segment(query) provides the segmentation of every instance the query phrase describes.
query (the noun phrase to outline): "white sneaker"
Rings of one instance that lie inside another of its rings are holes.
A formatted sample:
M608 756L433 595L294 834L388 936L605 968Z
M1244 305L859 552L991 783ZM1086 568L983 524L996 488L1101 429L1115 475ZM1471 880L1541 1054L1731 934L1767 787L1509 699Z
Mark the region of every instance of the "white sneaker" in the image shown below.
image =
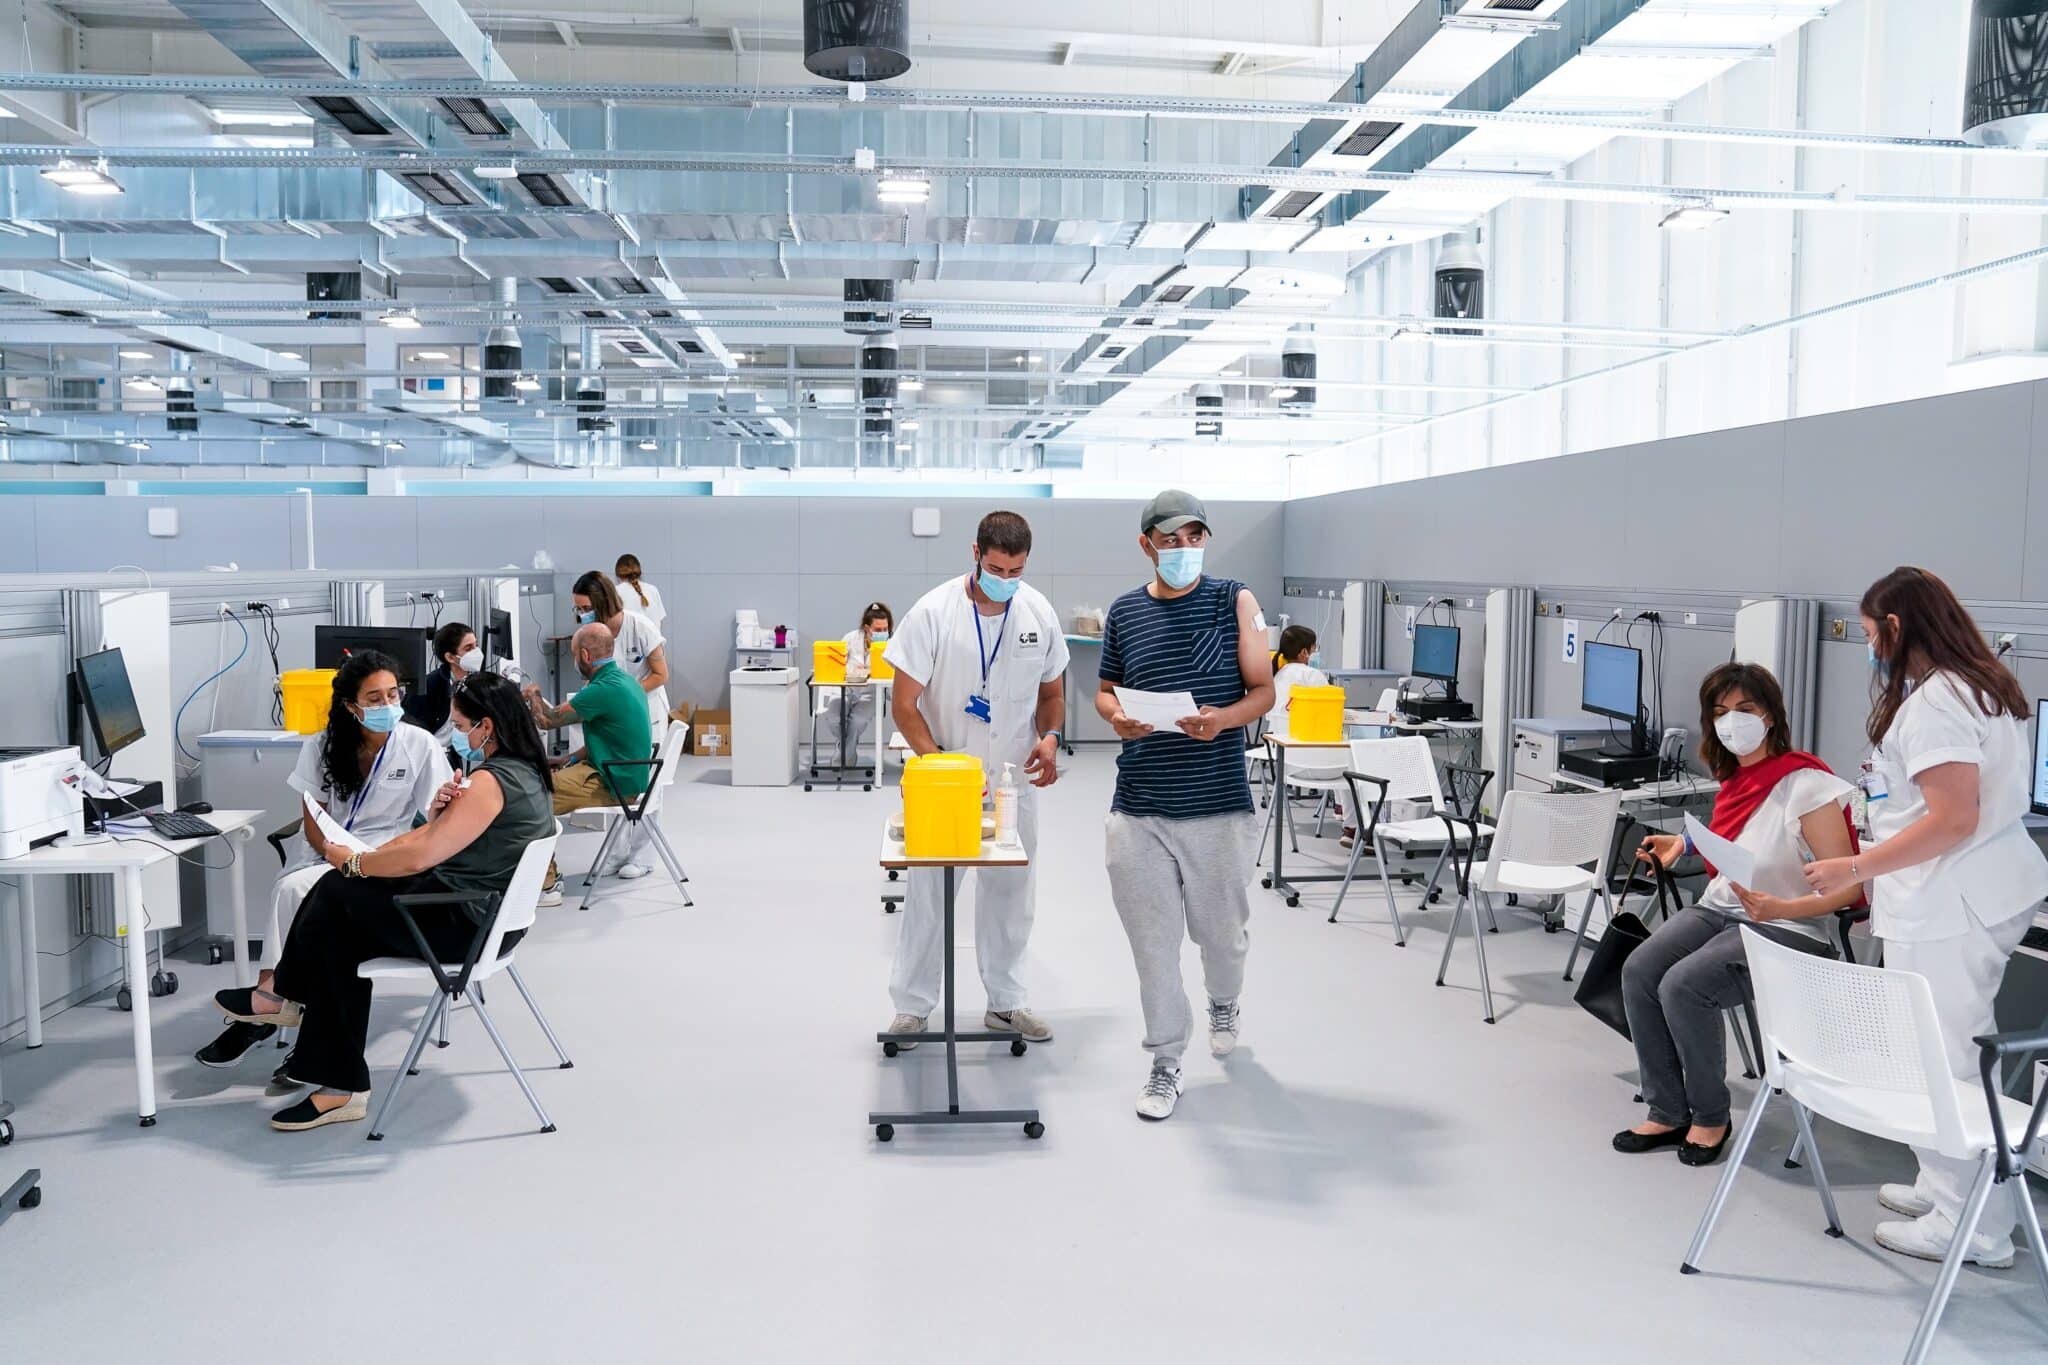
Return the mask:
M1945 1260L1952 1243L1955 1228L1939 1214L1932 1213L1908 1222L1890 1222L1877 1224L1874 1236L1879 1245L1893 1252L1929 1261ZM2015 1263L2015 1248L2008 1232L1994 1236L1980 1233L1972 1238L1965 1260L1990 1269L2008 1268Z
M1026 1008L1020 1007L1007 1012L986 1011L984 1018L984 1027L991 1030L1013 1030L1019 1033L1026 1042L1041 1043L1050 1041L1053 1035L1050 1025Z
M1137 1113L1142 1118L1155 1121L1163 1120L1173 1113L1182 1088L1180 1070L1161 1064L1155 1064L1142 1090L1136 1106Z
M926 1031L927 1023L925 1018L898 1012L892 1020L886 1032L893 1034L921 1033ZM919 1045L915 1042L897 1042L898 1051L912 1050Z
M1220 1002L1211 1000L1208 1006L1209 1030L1209 1046L1213 1057L1222 1058L1231 1054L1237 1046L1239 1031L1239 1007L1236 1001Z
M537 900L537 906L543 908L558 907L563 904L564 896L559 880L555 886L543 889Z
M1935 1206L1931 1200L1921 1193L1916 1184L1885 1183L1880 1185L1876 1197L1881 1206L1911 1219L1918 1219L1932 1212Z
M637 863L627 862L621 864L617 867L615 875L622 880L635 880L646 877L651 869Z

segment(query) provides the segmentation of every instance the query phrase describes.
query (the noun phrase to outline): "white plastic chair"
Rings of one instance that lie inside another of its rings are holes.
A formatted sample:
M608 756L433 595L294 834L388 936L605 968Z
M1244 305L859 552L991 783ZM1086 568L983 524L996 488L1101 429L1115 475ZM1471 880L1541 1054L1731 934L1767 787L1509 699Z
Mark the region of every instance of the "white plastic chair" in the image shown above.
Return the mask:
M491 906L488 898L449 893L395 897L393 902L420 946L421 957L378 957L359 964L358 977L374 982L399 981L427 982L436 988L434 997L422 1016L403 1061L376 1110L368 1136L373 1141L382 1139L385 1119L406 1077L415 1074L421 1051L434 1028L458 1000L466 997L547 1133L556 1129L493 1022L485 1003L483 984L502 972L509 977L557 1053L561 1070L573 1065L517 971L514 961L517 945L505 949L502 941L512 932L530 929L535 921L540 890L560 836L559 821L552 834L525 847L506 892ZM411 916L412 907L452 905L468 907L478 920L478 934L467 962L448 964L432 960L429 948Z
M570 822L578 828L602 828L605 836L582 881L584 896L578 909L587 911L594 897L599 871L617 836L626 831L630 848L632 833L640 834L658 855L682 896L685 907L695 905L685 884L689 880L662 829L659 819L666 791L679 773L678 759L689 730L688 723L673 722L653 759L608 762L606 769L641 766L651 768L649 784L636 804L586 807L570 813ZM609 787L613 775L610 771L603 774Z
M1546 793L1519 790L1507 792L1486 862L1470 887L1461 877L1459 901L1448 932L1436 984L1443 985L1459 925L1470 901L1484 907L1489 924L1494 924L1492 894L1569 897L1584 891L1588 917L1594 895L1604 897L1611 920L1614 908L1607 884L1608 865L1621 796L1620 792ZM1495 1022L1484 944L1475 907L1473 929L1486 1023Z
M1427 739L1420 736L1350 741L1350 769L1346 776L1354 804L1363 814L1341 887L1328 920L1335 923L1363 853L1370 842L1399 946L1406 946L1388 871L1389 846L1405 852L1414 847L1442 848L1423 895L1425 904L1436 887L1454 847L1492 836L1493 826L1474 822L1462 831L1446 816L1476 816L1478 792L1473 793L1472 810L1452 811L1446 802L1435 758ZM1419 818L1394 821L1381 820L1386 802L1426 802L1429 814ZM1377 791L1370 803L1358 784L1363 780Z
M2020 1034L1980 1040L1987 1105L1967 1104L1950 1065L1930 986L1919 974L1840 962L1783 946L1753 931L1743 939L1763 1044L1764 1079L1680 1269L1694 1275L1773 1093L1789 1099L1831 1237L1843 1235L1808 1112L1817 1113L1858 1131L1979 1164L1978 1174L1905 1360L1912 1365L1924 1359L1994 1184L2006 1184L2044 1295L2048 1293L2048 1252L2024 1176L2023 1154L2034 1140L2041 1115L2000 1094L1992 1078L1997 1059ZM2024 1134L2016 1148L2005 1141L2013 1130Z

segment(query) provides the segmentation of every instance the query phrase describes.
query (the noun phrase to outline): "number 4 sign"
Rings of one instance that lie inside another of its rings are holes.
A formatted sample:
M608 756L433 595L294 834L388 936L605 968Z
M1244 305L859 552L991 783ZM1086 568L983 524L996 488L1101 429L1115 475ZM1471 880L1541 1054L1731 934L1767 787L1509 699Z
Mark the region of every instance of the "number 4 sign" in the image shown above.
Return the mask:
M1561 661L1566 664L1573 664L1579 662L1580 644L1580 621L1567 619L1562 622L1563 630L1561 646Z

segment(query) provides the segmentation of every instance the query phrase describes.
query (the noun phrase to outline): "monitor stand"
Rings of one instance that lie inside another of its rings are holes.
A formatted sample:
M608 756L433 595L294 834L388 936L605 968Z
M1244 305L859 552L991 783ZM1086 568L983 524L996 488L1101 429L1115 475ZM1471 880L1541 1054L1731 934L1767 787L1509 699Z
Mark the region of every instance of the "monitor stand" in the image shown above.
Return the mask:
M1647 727L1639 720L1631 725L1629 750L1619 751L1607 749L1568 751L1560 756L1559 765L1563 770L1588 779L1605 788L1632 788L1657 781L1661 764L1660 755L1649 743Z
M1404 715L1414 722L1448 721L1468 721L1474 719L1472 707L1458 698L1456 681L1447 681L1444 698L1410 697L1400 701L1399 708Z

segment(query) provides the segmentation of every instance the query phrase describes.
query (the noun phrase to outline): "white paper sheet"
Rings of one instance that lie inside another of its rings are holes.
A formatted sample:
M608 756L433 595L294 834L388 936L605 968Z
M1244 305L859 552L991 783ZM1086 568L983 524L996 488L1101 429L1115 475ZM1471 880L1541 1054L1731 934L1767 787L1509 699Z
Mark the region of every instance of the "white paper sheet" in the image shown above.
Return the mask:
M1122 710L1129 719L1152 726L1156 730L1172 729L1179 720L1197 715L1200 709L1189 691L1162 693L1118 686L1113 689Z
M1712 832L1693 815L1687 813L1683 825L1694 847L1720 874L1731 882L1747 889L1753 888L1757 860L1752 852Z
M340 846L351 852L370 852L375 847L352 834L336 821L309 796L302 796L303 803L327 843Z

